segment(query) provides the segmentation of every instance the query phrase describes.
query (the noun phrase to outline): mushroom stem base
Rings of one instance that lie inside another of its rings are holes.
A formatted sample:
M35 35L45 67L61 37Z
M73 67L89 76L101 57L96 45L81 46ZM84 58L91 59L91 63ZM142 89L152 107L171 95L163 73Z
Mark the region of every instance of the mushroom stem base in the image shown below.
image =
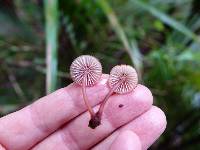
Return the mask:
M101 115L97 112L90 120L88 126L89 127L93 129L94 129L101 124Z

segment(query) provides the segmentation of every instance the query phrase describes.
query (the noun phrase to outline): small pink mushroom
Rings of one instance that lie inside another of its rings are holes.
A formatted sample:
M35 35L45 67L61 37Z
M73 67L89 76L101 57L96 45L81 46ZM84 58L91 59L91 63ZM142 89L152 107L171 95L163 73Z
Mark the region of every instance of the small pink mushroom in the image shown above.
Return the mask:
M100 62L95 57L88 55L84 55L80 56L73 61L70 67L70 74L72 78L73 81L81 86L82 86L82 92L84 101L92 118L96 115L95 114L90 104L89 103L88 98L86 94L86 87L88 86L92 86L96 84L100 79L102 74L102 67Z
M113 67L110 73L109 79L108 83L109 83L110 88L115 88L112 90L116 93L123 94L130 92L137 86L138 82L138 78L136 70L132 67L128 65L120 65Z
M113 67L110 73L110 75L108 81L109 87L111 88L109 92L106 96L101 104L99 109L97 113L96 113L94 117L92 117L89 123L89 126L94 129L95 128L101 124L101 119L104 107L106 103L109 98L114 92L120 94L124 94L130 92L134 90L138 83L138 76L136 70L132 67L128 65L118 65L114 67Z

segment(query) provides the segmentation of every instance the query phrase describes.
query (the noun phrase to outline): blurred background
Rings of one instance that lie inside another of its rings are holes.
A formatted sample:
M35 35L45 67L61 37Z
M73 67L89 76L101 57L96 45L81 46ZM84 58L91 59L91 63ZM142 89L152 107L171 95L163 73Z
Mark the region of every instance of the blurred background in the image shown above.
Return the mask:
M168 122L167 129L160 139L150 149L174 150L172 149L191 150L195 150L200 149L200 35L200 0L114 0L116 1L97 0L0 0L0 115L3 116L18 109L51 92L72 82L69 75L69 67L73 59L82 54L90 54L95 56L100 59L104 68L104 72L107 74L114 65L124 63L132 65L136 68L140 76L140 82L150 88L154 96L154 104L159 106L166 114Z

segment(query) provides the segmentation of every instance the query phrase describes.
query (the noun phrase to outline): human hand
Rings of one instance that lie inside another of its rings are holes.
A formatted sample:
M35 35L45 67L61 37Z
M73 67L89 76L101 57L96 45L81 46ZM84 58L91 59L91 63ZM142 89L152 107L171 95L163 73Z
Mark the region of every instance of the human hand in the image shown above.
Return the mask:
M166 126L166 119L164 113L159 108L152 106L153 100L151 92L144 85L138 85L133 92L122 95L115 94L111 96L105 108L102 120L102 124L95 129L88 128L88 121L90 120L90 116L86 109L81 92L81 87L75 84L71 84L65 88L60 89L51 94L40 99L34 103L18 111L8 115L0 119L0 146L0 150L25 150L29 149L36 150L82 150L86 149L101 150L123 150L135 149L134 150L146 149L153 144L158 137L162 134ZM90 103L97 110L99 104L109 90L106 83L108 76L103 74L101 81L96 85L92 87L87 87L87 92Z

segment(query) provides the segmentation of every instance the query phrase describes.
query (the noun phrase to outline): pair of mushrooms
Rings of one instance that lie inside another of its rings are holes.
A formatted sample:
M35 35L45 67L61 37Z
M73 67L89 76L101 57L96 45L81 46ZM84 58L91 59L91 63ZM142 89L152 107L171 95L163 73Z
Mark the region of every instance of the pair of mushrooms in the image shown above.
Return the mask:
M101 119L104 107L106 103L109 98L113 93L124 94L130 92L137 86L138 82L138 78L136 70L132 67L128 65L118 65L112 68L108 81L108 84L110 88L110 90L104 99L100 106L99 110L95 113L89 103L88 98L86 94L86 87L93 86L100 80L102 73L102 67L100 62L95 57L88 55L82 55L75 59L72 63L70 67L70 74L74 82L78 84L82 87L82 92L84 101L91 116L91 118L88 126L94 129L101 124Z

